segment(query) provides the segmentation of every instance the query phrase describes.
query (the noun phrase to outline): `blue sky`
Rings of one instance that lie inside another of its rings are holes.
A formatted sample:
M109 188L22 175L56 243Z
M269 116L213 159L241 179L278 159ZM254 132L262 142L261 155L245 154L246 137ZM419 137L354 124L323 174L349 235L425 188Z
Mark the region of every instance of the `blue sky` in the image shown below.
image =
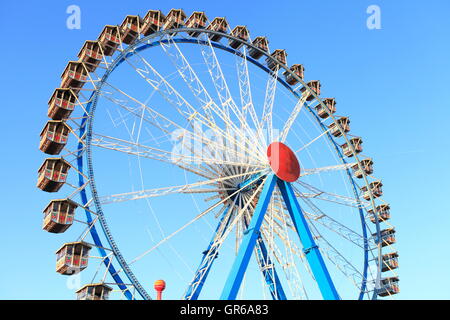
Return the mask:
M352 120L352 130L363 137L365 150L375 159L376 176L383 179L385 196L392 209L392 224L396 226L400 259L401 299L449 299L450 269L448 230L450 226L449 189L448 185L450 156L448 134L448 121L450 114L448 87L450 71L449 18L450 4L447 0L413 1L400 0L310 1L280 1L273 7L274 1L230 1L214 3L210 1L172 1L163 5L140 1L116 2L112 1L4 2L0 3L0 25L4 38L0 64L3 76L1 89L3 118L2 132L3 136L1 184L3 228L0 236L2 252L0 299L50 299L71 298L64 281L54 273L54 250L58 247L53 238L41 230L42 193L35 187L37 170L44 156L38 151L38 137L46 118L47 102L67 61L73 59L85 40L96 38L105 24L119 24L127 13L144 15L148 9L160 9L166 12L179 6L187 12L198 10L205 11L209 17L226 16L231 25L244 24L255 34L267 35L272 46L286 48L290 60L305 64L307 73L321 80L327 92L333 93ZM81 9L81 30L66 29L66 7L76 3ZM370 30L366 27L367 7L374 4L381 8L382 30Z

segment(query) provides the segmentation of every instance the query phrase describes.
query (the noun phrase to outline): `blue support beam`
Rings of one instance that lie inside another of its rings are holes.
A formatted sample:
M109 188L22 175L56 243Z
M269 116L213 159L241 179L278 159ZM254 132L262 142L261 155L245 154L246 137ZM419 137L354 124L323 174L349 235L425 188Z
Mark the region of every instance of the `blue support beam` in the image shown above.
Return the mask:
M258 258L261 264L263 274L273 300L287 300L284 290L282 286L275 268L268 254L267 249L263 240L260 235L257 240L256 248L257 252Z
M290 183L278 179L278 186L300 239L304 249L303 250L324 299L327 300L341 300L334 285L318 247L316 244L310 231L306 220Z
M256 248L257 258L261 267L261 271L263 274L266 283L268 287L273 300L285 300L287 299L283 288L279 279L278 274L273 263L268 255L268 252L264 242L261 236L259 236L256 242ZM244 222L245 228L249 227L248 226L248 220L244 216Z
M334 285L318 247L315 242L303 213L290 183L277 178L274 174L270 174L266 180L257 205L249 225L245 232L236 258L221 295L220 299L225 300L232 300L236 299L237 295L254 248L257 246L258 258L267 258L267 251L260 236L260 229L276 183L277 184L304 249L303 250L322 295L325 300L340 300L340 297ZM283 291L280 293L275 293L275 288L279 285L282 291L282 288L277 275L274 280L271 275L265 273L266 282L271 286L271 294L286 299Z
M200 265L197 270L193 280L189 285L184 298L186 300L197 300L200 294L207 277L215 259L217 258L218 254L217 248L213 245L217 237L221 237L226 231L231 219L231 215L228 214L230 207L229 205L223 213L220 221L209 244L207 249L203 252L203 256Z
M224 212L215 230L214 235L203 255L201 262L192 281L189 285L184 297L185 300L197 300L200 294L207 277L215 259L217 258L218 254L217 248L213 247L215 239L223 235L227 228L231 220L231 215L228 215L230 208L229 206ZM286 300L286 296L275 268L268 254L268 252L263 239L259 236L256 243L256 250L264 278L267 284L271 295L274 300ZM251 178L243 184L237 187L239 188L243 188L245 184L249 185L262 178L260 175ZM244 223L246 229L249 223L247 219L244 218Z
M259 231L263 221L264 215L266 211L278 178L273 174L269 174L266 180L257 205L252 218L248 227L244 233L242 241L236 258L221 295L220 299L225 300L234 300L236 297L253 251L260 233Z

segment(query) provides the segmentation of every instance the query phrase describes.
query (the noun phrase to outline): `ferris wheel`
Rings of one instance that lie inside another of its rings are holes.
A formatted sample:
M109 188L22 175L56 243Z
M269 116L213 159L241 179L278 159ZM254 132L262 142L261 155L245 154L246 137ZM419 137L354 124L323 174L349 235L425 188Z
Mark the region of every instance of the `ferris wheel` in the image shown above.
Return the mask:
M270 50L268 38L261 36L251 38L248 28L242 25L231 28L225 18L217 17L210 21L203 12L193 12L189 17L180 9L172 9L166 16L160 10L151 10L143 17L128 14L121 24L105 26L97 40L85 42L78 54L78 60L69 61L48 104L48 121L40 136L40 150L49 155L38 170L38 187L52 196L44 210L43 229L51 233L64 233L65 241L57 251L56 272L65 275L80 275L83 283L77 291L77 299L152 299L151 282L160 278L155 284L159 297L166 284L169 299L355 299L375 299L399 293L398 260L394 227L390 223L390 205L382 199L382 182L373 176L373 160L363 155L362 138L350 134L350 119L345 116L338 116L335 98L321 98L321 82L306 79L303 64L287 65L287 52L281 49Z

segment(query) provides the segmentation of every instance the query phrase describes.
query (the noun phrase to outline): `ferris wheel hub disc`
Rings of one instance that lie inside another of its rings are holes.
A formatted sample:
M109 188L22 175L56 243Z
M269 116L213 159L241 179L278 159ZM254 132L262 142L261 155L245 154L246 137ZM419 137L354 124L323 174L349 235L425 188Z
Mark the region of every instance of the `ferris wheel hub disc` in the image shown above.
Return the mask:
M269 145L267 150L267 154L269 161L270 166L273 171L277 177L287 182L295 182L299 178L300 174L300 166L297 158L294 152L287 146L283 143L279 142L274 142Z

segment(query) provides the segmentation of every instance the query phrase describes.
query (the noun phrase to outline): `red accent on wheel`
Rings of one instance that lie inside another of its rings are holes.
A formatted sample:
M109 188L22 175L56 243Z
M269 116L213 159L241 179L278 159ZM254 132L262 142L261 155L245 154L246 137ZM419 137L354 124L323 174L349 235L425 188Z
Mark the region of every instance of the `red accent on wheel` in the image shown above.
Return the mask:
M287 182L295 182L299 178L300 174L300 166L297 158L294 153L289 147L284 144L280 142L274 142L269 145L267 150L267 154L271 168L277 177Z

